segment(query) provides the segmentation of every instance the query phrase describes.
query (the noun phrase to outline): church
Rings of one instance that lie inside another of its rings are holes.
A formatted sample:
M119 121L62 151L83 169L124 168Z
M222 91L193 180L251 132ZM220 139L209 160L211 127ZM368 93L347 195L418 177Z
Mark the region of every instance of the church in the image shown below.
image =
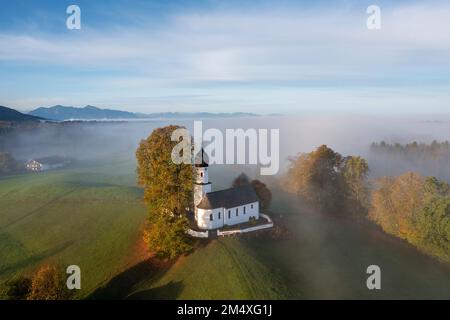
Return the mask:
M194 212L197 225L200 229L208 230L217 229L228 225L229 226L244 223L254 219L259 219L259 200L252 186L246 186L211 192L211 183L208 178L208 164L204 159L202 150L202 162L194 165L196 179L194 185L194 204L195 208Z

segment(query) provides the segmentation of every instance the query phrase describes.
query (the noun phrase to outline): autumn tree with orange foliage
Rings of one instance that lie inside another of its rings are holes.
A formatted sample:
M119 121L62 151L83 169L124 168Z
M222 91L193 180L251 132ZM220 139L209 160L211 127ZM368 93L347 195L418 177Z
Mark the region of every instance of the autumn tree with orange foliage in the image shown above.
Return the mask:
M27 297L28 300L64 300L70 298L70 292L67 288L63 270L53 265L42 265L38 270L32 279L30 291Z
M379 179L375 189L372 194L372 205L368 217L380 226L386 232L406 240L425 252L436 256L446 261L450 261L450 186L446 183L440 181L433 177L425 178L418 174L409 172L397 177L384 177Z
M297 157L290 159L291 163L283 184L288 191L295 193L324 211L336 213L362 210L367 206L369 189L367 179L369 168L366 160L360 157L342 157L341 155L325 145L322 145L312 152L302 154Z
M192 209L193 171L191 164L175 164L171 157L173 148L179 141L170 141L173 131L182 127L170 125L163 128L155 129L147 139L141 141L136 153L138 165L137 170L139 184L144 188L144 199L149 209L148 226L145 231L144 238L151 251L162 257L173 258L191 248L189 239L185 233L188 227L188 221L186 215L189 209Z

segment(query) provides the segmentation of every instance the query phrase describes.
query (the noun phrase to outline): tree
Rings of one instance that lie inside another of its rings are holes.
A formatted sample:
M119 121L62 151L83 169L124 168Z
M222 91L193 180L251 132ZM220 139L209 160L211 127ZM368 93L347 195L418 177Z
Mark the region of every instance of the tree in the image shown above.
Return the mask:
M419 231L415 237L411 238L411 242L426 249L426 251L450 262L450 187L447 183L439 181L435 177L426 178L424 189L424 205L422 209L414 220L416 229Z
M149 210L148 228L145 234L145 239L151 250L161 256L172 257L190 249L189 239L183 231L187 230L188 221L186 217L187 211L192 208L193 170L191 164L175 164L171 159L172 150L178 141L171 141L172 132L182 127L176 126L167 126L167 127L155 129L146 140L142 140L136 152L138 165L137 170L139 184L144 187L144 199L148 206Z
M232 184L233 189L234 188L239 187L246 186L250 185L250 180L248 176L244 173L242 173L236 178L235 178Z
M394 178L390 177L383 177L378 179L376 183L376 189L372 193L372 201L371 208L368 215L368 218L376 223L381 226L384 231L391 234L397 234L397 226L396 217L390 212L394 212L394 200L392 196L392 191L394 182Z
M5 174L10 174L18 172L22 170L23 168L21 164L13 158L13 156L9 153L4 152L0 152L0 175Z
M144 199L148 205L176 215L180 215L185 213L187 208L192 205L192 189L193 173L192 166L188 164L175 164L172 160L171 156L172 150L177 143L170 140L173 131L182 127L172 125L162 128L155 129L147 139L141 141L136 153L138 164L137 172L139 184L144 187Z
M186 235L188 222L186 216L166 216L159 214L154 214L149 217L148 227L144 233L144 242L155 252L158 257L172 259L185 252L189 251L191 248L190 242Z
M369 206L369 190L368 179L369 167L367 161L361 157L350 156L345 158L342 170L342 175L346 194L347 210L358 214L362 210L366 211Z
M414 224L415 215L423 208L424 186L425 181L423 177L415 173L409 172L395 178L385 177L378 181L378 187L373 192L373 198L371 211L369 213L369 218L376 222L387 232L404 239L410 239L416 232Z
M31 300L63 300L69 298L69 292L66 286L66 281L63 273L60 269L55 266L51 265L42 265L32 279L30 292L26 299Z
M22 276L18 276L20 277L14 279L7 283L7 295L10 300L25 300L29 294L31 290L32 279Z
M238 177L233 180L232 186L233 188L245 186L252 186L256 193L258 197L260 204L260 208L263 212L269 209L272 199L272 194L265 184L259 180L254 180L250 181L250 179L245 173L241 173Z
M266 184L265 184L259 180L252 180L251 185L254 189L257 195L260 202L260 207L263 212L268 210L270 207L272 199L272 192L267 188Z
M337 209L340 203L339 200L342 199L341 177L342 161L342 156L325 145L323 145L314 151L309 153L303 154L298 157L291 160L291 164L287 175L286 186L290 191L294 192L320 207L322 209L327 212Z

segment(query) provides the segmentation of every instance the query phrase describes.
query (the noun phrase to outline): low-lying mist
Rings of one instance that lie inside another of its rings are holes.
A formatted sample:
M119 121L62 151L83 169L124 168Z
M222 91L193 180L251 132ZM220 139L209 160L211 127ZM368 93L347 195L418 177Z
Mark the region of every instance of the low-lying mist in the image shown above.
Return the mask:
M268 116L226 119L210 119L203 121L203 129L216 128L224 132L226 128L280 129L280 173L285 172L289 163L288 157L304 152L309 152L323 144L327 145L343 155L360 155L369 160L372 178L384 175L397 175L409 170L414 170L426 175L442 175L438 178L449 180L450 171L433 168L432 162L425 167L418 167L400 159L394 160L370 152L371 142L406 143L414 141L428 143L434 140L442 141L450 140L450 122L439 116L415 116L403 117L381 116L345 116L308 115L306 116ZM140 140L146 138L155 128L171 124L186 126L192 132L193 120L167 121L156 120L143 122L96 122L49 124L32 129L17 129L13 133L0 137L0 147L2 151L12 153L15 158L23 160L54 155L69 157L81 160L134 159L134 154ZM442 162L435 165L442 166Z

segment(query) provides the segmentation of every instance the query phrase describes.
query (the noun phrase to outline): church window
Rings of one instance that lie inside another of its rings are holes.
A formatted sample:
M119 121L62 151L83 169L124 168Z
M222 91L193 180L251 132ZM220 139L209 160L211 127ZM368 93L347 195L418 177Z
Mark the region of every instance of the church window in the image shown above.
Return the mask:
M238 215L238 209L240 208L236 208L236 218Z
M210 214L210 221L213 221L213 214Z
M246 207L244 205L243 209L243 213L246 214Z
M200 176L203 177L203 172L202 173L201 171Z
M218 213L218 219L222 218L221 217L221 213L219 211Z
M231 210L228 210L228 219L232 218L231 217Z

